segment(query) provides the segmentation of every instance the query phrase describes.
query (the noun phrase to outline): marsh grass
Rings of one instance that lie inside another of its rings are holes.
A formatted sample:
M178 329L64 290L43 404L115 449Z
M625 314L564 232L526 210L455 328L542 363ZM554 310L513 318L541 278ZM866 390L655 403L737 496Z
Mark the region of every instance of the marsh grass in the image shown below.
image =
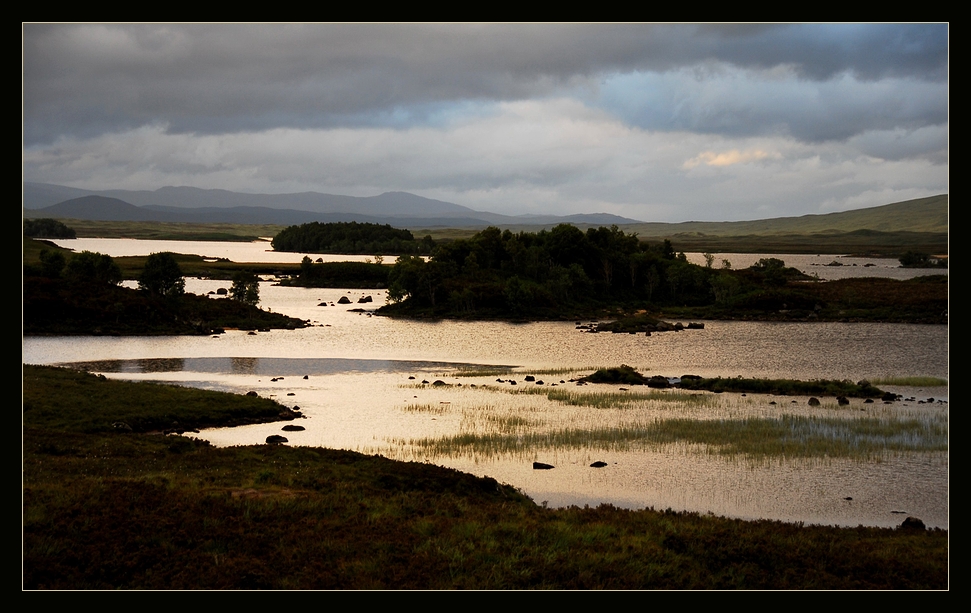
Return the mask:
M672 403L682 406L712 407L719 406L719 401L714 395L691 392L669 391L626 392L581 392L543 387L520 387L498 388L486 385L487 390L499 390L509 394L520 395L533 395L544 396L551 401L571 406L604 409L631 408L647 402Z
M948 381L942 378L922 376L914 376L910 377L898 377L876 378L871 382L875 385L904 386L917 387L935 387L948 386Z
M439 415L443 415L450 411L451 407L450 403L441 403L439 404L411 404L401 407L403 411L411 413L425 413Z
M707 453L730 456L747 456L755 458L844 458L867 460L887 454L914 452L942 452L947 450L947 422L943 417L924 419L875 418L861 417L848 419L785 415L775 418L718 419L714 420L667 419L646 423L631 423L613 427L565 428L544 432L522 432L510 435L501 432L465 433L453 436L408 440L409 444L433 455L450 456L524 454L537 450L571 450L588 448L611 451L626 451L640 446L653 447L682 443L698 445Z
M507 366L478 366L474 367L462 367L455 371L451 371L441 374L441 376L464 377L490 377L508 375L513 373L515 367Z
M487 377L517 375L515 376L536 375L541 375L545 376L556 375L566 375L595 370L602 367L567 367L536 369L526 369L518 367L506 366L483 366L479 367L460 368L456 371L442 374L442 376L465 377Z
M531 420L518 415L511 415L488 414L476 418L486 429L503 434L519 433L539 425L535 420Z

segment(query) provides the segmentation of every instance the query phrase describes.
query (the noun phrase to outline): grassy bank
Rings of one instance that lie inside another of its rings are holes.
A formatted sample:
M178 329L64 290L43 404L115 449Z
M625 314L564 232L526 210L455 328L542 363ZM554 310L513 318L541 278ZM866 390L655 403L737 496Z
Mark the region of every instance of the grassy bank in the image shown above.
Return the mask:
M271 313L235 300L210 298L191 294L175 297L154 296L146 292L113 285L77 285L64 280L33 276L24 278L23 293L23 335L195 335L217 333L227 328L250 330L291 329L306 327L307 322L277 313Z
M857 528L807 527L768 521L748 522L687 513L624 510L611 507L557 510L540 508L512 488L490 480L426 464L398 462L344 451L267 445L218 449L193 439L151 433L176 422L181 427L293 418L273 400L106 380L86 374L41 367L24 366L23 531L23 587L30 589L193 588L228 589L251 588L472 588L495 589L532 588L780 588L945 589L948 584L947 532Z

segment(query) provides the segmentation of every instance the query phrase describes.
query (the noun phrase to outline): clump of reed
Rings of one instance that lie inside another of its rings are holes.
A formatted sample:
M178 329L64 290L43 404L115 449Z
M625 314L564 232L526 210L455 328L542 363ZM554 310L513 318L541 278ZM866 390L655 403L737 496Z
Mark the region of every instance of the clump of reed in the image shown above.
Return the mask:
M548 400L571 406L578 406L604 409L629 408L645 402L677 403L683 406L717 406L718 400L713 395L678 391L614 392L585 392L573 391L561 388L554 389L537 386L519 386L501 388L489 387L488 390L500 390L510 394L546 396Z
M456 371L445 373L441 376L464 377L491 377L508 375L514 372L514 367L508 366L469 366L467 367L461 367Z
M438 404L410 404L402 407L402 411L413 413L424 413L440 415L447 413L452 406L448 403L442 403Z
M846 458L863 460L894 453L947 451L947 421L940 418L921 419L877 418L860 417L850 419L784 415L776 418L719 419L711 420L667 419L646 423L630 423L614 427L572 428L506 434L501 432L471 433L435 438L414 439L407 442L431 455L446 456L521 454L537 450L593 449L615 451L629 450L637 446L655 447L679 443L699 445L708 453L731 456L741 455L758 458Z

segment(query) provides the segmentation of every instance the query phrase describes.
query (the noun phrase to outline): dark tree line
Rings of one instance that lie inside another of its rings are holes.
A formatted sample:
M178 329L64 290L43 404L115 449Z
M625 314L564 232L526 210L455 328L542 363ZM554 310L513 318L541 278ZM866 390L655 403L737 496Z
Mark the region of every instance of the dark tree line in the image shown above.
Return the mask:
M430 254L434 246L434 242L429 235L418 241L409 230L393 228L389 225L352 222L324 223L314 222L297 226L290 226L279 233L272 241L273 248L278 251L314 253L375 254Z
M42 218L40 219L28 219L24 220L24 236L34 238L60 238L71 239L76 238L76 231L61 222L50 218Z

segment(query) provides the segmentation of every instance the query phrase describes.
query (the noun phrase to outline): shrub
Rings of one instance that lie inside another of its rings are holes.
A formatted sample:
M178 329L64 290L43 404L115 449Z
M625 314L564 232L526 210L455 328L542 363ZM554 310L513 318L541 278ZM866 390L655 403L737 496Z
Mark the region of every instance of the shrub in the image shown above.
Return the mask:
M120 269L109 255L87 251L82 251L71 258L67 263L65 275L69 281L77 283L91 283L109 285L114 285L122 281L122 274ZM51 267L56 266L56 262L51 261Z

